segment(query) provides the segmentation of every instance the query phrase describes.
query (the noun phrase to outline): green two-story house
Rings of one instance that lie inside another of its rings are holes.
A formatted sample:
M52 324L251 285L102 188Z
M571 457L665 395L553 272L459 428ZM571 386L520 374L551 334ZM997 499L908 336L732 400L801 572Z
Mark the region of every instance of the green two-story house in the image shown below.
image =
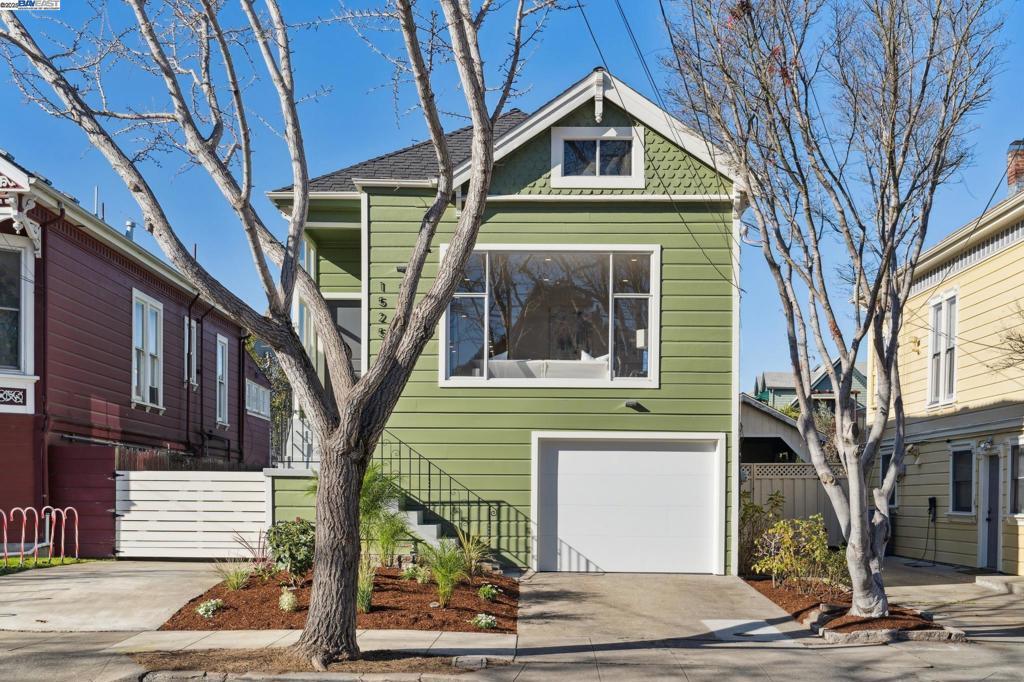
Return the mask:
M722 159L693 131L611 75L598 68L532 114L511 109L497 122L494 178L476 250L461 287L421 358L389 424L377 456L401 479L421 529L433 522L470 528L488 539L506 560L541 570L723 573L731 570L736 538L738 305L738 193ZM427 141L319 177L311 181L311 205L303 259L329 303L360 367L369 367L388 324L402 273L435 185L436 160ZM470 130L465 128L448 135L458 189L438 233L421 288L428 287L458 215L468 173ZM297 419L285 466L316 466L316 448ZM302 301L297 302L296 325L312 351L317 352ZM269 196L285 207L291 195L284 189Z

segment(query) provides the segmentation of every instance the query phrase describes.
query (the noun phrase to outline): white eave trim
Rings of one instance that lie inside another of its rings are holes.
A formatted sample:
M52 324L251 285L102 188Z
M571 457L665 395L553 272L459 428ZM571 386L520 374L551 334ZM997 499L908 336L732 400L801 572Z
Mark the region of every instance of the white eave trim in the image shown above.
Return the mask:
M680 121L609 73L602 71L595 71L585 77L494 143L494 162L500 160L580 106L595 99L595 88L600 84L603 88L603 98L617 105L633 116L641 123L651 128L709 166L716 167L721 174L737 184L736 174L724 152L715 148ZM454 185L458 186L469 180L471 159L459 165L454 171Z
M437 178L425 179L384 179L374 178L370 179L358 178L353 178L351 182L361 191L367 188L374 188L378 187L391 188L435 188L437 185Z
M949 258L984 240L993 233L1024 219L1024 191L1001 202L984 214L956 230L921 255L915 268L915 276L939 265Z
M358 200L360 197L360 192L356 191L310 191L308 194L311 199L321 199L328 200L332 199L341 200ZM282 190L267 192L266 195L270 200L287 200L295 198L292 190Z
M620 202L664 202L687 203L730 203L734 200L731 195L723 194L678 195L672 194L612 194L590 195L568 194L519 194L515 195L492 195L487 198L487 202L601 202L605 203Z

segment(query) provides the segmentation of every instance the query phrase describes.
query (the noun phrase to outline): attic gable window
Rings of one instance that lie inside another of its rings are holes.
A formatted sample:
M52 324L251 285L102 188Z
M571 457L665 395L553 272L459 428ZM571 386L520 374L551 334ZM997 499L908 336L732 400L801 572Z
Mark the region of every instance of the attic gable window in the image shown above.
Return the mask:
M551 132L551 187L557 188L644 188L643 137L640 127L552 127Z

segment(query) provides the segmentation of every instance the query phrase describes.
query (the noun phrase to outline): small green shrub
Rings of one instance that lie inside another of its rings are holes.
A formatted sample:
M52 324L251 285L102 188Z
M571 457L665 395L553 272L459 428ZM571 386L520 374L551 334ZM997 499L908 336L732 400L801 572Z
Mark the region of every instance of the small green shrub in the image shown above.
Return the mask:
M224 605L223 601L219 599L211 599L203 602L196 607L196 613L206 619L212 619L216 612L221 609Z
M372 602L374 587L375 569L365 565L360 567L357 584L357 600L356 598L357 611L361 613L369 613L372 607Z
M467 577L465 566L465 557L459 545L450 539L442 539L437 546L423 545L421 552L422 558L428 567L437 586L438 602L442 608L446 608L450 602L454 589L459 582Z
M250 565L235 561L217 561L214 566L215 570L221 578L228 590L235 591L242 589L245 586L253 572L253 568Z
M478 596L485 601L494 602L501 590L495 586L490 584L484 584L477 591Z
M313 523L297 517L294 521L275 523L267 532L268 543L270 555L278 568L287 572L293 585L297 585L302 578L312 567L314 553L315 529Z
M294 592L286 587L282 587L281 593L279 597L278 605L280 610L284 612L295 612L298 607L298 602L297 597Z
M754 572L753 565L757 559L756 552L756 543L778 519L784 505L784 497L781 492L775 491L768 497L765 505L760 505L754 502L751 494L744 490L740 495L739 546L739 571L741 575L749 575Z
M427 584L430 580L430 572L428 568L419 564L413 564L404 568L400 576L402 580L414 580L420 584Z
M494 616L489 614L479 613L470 622L477 627L483 629L492 629L497 627L497 620Z
M399 543L402 539L409 536L409 529L408 520L401 514L394 512L388 512L381 515L370 530L374 538L374 543L378 551L378 558L383 566L390 567L394 565Z
M456 526L456 531L461 549L464 557L465 572L471 576L478 575L481 570L481 563L491 556L491 549L488 543L480 537L475 535L470 531L464 531L460 528Z
M804 594L823 591L830 596L837 596L848 588L850 581L843 551L835 552L828 547L828 536L822 515L817 514L807 519L784 519L776 522L757 540L755 552L757 559L752 568L758 573L771 575L774 587L787 583Z

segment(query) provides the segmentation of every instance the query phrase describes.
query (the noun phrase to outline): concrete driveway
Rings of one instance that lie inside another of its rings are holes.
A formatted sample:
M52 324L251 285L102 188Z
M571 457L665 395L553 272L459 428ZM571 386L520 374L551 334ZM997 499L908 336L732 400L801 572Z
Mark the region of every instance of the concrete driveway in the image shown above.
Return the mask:
M27 571L0 577L0 630L39 631L135 631L156 629L186 602L218 583L220 579L210 563L141 561L102 561Z
M787 640L784 631L797 632L787 614L739 579L731 576L664 574L534 573L521 583L520 638L557 639L580 637L603 639L643 641L686 638L715 640L734 639L733 629L744 623L755 623L761 628L754 640Z

